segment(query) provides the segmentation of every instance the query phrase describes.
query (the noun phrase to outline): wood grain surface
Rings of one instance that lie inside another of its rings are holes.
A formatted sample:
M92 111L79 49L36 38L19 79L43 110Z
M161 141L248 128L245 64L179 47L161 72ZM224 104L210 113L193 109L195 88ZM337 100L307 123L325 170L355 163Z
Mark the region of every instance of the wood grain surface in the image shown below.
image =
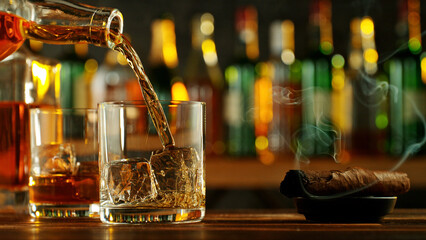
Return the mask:
M355 239L426 239L426 209L397 209L378 223L342 224L314 223L306 221L303 215L297 214L294 209L282 209L277 210L217 211L208 211L204 220L200 223L182 224L119 225L110 225L101 223L98 219L83 218L77 219L49 219L37 220L25 215L21 215L10 213L0 213L0 239L26 239L30 240L41 239L45 240L54 239L106 239L110 240L131 239L266 239Z

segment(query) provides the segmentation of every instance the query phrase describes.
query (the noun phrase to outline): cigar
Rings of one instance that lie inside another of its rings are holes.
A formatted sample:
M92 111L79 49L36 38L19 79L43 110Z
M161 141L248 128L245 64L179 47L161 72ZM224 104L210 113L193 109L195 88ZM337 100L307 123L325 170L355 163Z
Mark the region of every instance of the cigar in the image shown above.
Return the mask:
M285 177L280 186L280 192L289 198L296 197L329 196L337 195L348 196L374 196L378 197L391 196L397 196L409 191L410 185L410 181L406 173L385 171L374 171L357 167L351 167L343 171L339 170L323 171L305 170L307 171L297 170L291 170L286 173Z

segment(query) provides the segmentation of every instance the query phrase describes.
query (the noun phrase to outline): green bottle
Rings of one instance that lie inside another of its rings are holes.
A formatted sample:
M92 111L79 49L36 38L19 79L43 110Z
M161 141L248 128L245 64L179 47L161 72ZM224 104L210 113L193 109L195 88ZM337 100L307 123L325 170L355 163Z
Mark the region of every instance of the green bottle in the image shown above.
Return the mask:
M401 49L389 62L389 76L391 88L389 105L390 103L390 154L397 156L402 154L414 144L421 141L420 131L421 127L420 118L416 112L416 108L421 107L420 96L420 87L422 83L421 77L420 58L420 54L422 50L421 41L420 18L420 2L417 0L401 0L399 8L398 21L396 26L397 42L397 47ZM408 16L418 16L408 18Z
M334 140L333 127L330 118L331 111L330 107L331 95L331 55L333 52L333 45L331 15L331 2L328 0L313 0L311 3L311 9L309 21L309 26L310 52L309 57L302 62L302 78L301 82L303 94L302 113L302 127L298 137L297 151L300 156L310 157L322 155L329 155L334 153Z
M87 44L75 44L69 52L59 59L62 65L61 70L60 104L62 108L71 108L76 107L75 104L76 100L75 98L77 94L75 86L76 82L83 76L85 68L84 67L85 63L88 59L88 50L89 48Z
M226 91L224 98L224 119L226 127L226 145L228 154L234 156L254 156L256 152L255 149L255 138L253 114L254 98L254 84L256 77L255 65L259 55L258 40L257 10L252 6L242 7L237 9L235 19L236 34L235 63L229 66L225 69Z

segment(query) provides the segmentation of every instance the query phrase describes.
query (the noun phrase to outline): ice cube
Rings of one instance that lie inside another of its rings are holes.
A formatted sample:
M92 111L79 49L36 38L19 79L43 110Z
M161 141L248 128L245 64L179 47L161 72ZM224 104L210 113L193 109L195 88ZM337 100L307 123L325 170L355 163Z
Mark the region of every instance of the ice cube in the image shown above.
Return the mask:
M159 187L159 193L165 194L169 191L188 192L192 192L195 190L197 182L197 169L200 169L199 164L199 158L195 148L180 148L174 147L153 152L150 160L153 171Z
M65 143L67 144L56 144L46 145L35 149L34 155L38 160L40 168L40 174L44 175L55 174L63 174L72 175L76 169L75 165L76 161L74 146L71 144Z
M157 192L154 178L151 171L151 167L148 160L141 158L133 158L129 159L116 160L109 163L107 173L107 182L108 194L111 202L115 204L132 203L131 204L149 202L157 197Z

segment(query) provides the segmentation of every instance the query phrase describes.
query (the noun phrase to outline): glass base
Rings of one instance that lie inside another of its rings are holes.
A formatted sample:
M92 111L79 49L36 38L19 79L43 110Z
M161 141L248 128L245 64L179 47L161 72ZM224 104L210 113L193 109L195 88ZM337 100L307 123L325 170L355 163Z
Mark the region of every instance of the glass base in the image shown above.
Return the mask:
M29 212L32 217L39 218L59 218L82 217L99 217L99 204L88 204L77 205L73 204L67 205L63 205L45 204L29 203Z
M135 208L115 208L101 207L100 212L100 218L103 223L118 224L129 223L136 224L159 223L188 223L197 222L201 221L204 217L205 213L205 208L187 209L157 209Z
M9 211L17 213L27 213L28 211L28 191L26 190L14 191L6 190L2 189L1 191L0 189L0 210L3 211Z

